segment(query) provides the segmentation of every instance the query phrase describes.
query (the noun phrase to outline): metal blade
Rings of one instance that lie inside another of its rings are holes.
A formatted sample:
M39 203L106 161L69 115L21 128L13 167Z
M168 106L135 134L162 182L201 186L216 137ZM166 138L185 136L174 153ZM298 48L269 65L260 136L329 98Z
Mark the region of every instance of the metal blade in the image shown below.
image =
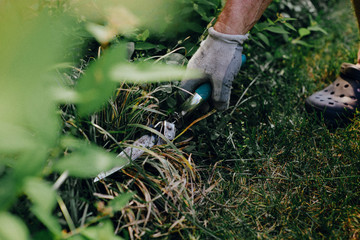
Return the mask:
M132 148L132 146L128 147L117 156L120 157L127 158L129 159L129 163L134 160L141 156L144 152L145 151L136 147L149 148L150 148L154 146L155 144L159 145L160 144L164 144L164 141L160 138L156 141L157 138L153 135L144 135L136 141L134 143ZM165 121L162 122L160 122L155 126L160 126L160 130L168 140L174 140L176 131L175 124ZM103 172L97 175L97 176L94 180L94 182L96 182L102 179L103 179L127 166L128 164L123 165L115 167L109 171Z
M134 147L128 147L117 156L127 158L129 159L129 163L133 160L134 160L141 156L144 152L143 150L136 148L137 145L138 146L146 148L150 148L155 145L156 140L155 136L144 135L136 141L135 141L133 145ZM96 182L107 177L108 176L120 170L127 165L128 164L116 167L106 172L103 172L97 175L97 176L94 180L94 182Z

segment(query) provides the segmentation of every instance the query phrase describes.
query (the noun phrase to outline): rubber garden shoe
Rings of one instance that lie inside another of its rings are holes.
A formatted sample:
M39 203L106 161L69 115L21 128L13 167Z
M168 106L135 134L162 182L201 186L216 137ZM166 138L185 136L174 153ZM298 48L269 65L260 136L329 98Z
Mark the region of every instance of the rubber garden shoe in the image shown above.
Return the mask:
M329 122L329 123L348 122L353 116L360 104L360 68L353 64L347 63L343 63L341 66L340 73L336 80L330 85L324 89L320 91L316 92L306 99L306 109L310 112L315 111L319 114L323 116L325 120Z

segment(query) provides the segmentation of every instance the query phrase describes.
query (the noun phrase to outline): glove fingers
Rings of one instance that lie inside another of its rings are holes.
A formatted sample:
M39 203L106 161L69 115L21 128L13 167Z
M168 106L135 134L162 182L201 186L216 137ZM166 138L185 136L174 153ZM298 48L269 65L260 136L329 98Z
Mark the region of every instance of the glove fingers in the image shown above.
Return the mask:
M206 82L208 82L211 80L206 76L205 76L201 78L185 80L181 82L180 87L189 92L193 93L196 89L198 87L202 84Z
M233 58L227 69L223 78L223 81L214 81L213 84L213 90L212 99L214 103L215 108L218 110L222 111L228 109L229 105L232 85L234 79L240 70L242 63L242 47L240 46L235 49L235 53Z
M213 101L214 107L219 111L223 111L228 109L229 107L230 97L231 91L229 90L228 94L223 94L222 97L223 99L215 101L214 99Z

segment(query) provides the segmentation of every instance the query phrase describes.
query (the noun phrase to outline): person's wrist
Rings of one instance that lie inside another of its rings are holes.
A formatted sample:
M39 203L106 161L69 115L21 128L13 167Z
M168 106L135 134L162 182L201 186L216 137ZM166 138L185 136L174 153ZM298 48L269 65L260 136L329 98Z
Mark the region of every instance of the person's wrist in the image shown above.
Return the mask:
M232 26L230 26L222 22L219 21L215 23L214 28L216 31L221 33L233 35L244 35L248 32L244 29L240 28L235 28Z
M216 24L215 22L214 28L216 31L221 33L228 34L241 34L237 32L239 31L237 31L233 30L233 29L225 24L221 23L222 22L217 22Z
M228 34L217 31L214 27L212 27L208 29L209 35L212 39L216 39L229 44L237 44L242 45L244 41L248 39L248 34L243 34L245 35L239 34Z

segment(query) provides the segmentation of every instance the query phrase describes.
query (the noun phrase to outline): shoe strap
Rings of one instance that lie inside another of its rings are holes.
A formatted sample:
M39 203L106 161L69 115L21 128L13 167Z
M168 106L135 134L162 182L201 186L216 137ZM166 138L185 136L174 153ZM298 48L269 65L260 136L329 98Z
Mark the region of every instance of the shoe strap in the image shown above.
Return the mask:
M340 77L346 79L356 80L359 81L360 79L360 67L359 69L356 65L349 63L343 63L341 66L340 73Z

